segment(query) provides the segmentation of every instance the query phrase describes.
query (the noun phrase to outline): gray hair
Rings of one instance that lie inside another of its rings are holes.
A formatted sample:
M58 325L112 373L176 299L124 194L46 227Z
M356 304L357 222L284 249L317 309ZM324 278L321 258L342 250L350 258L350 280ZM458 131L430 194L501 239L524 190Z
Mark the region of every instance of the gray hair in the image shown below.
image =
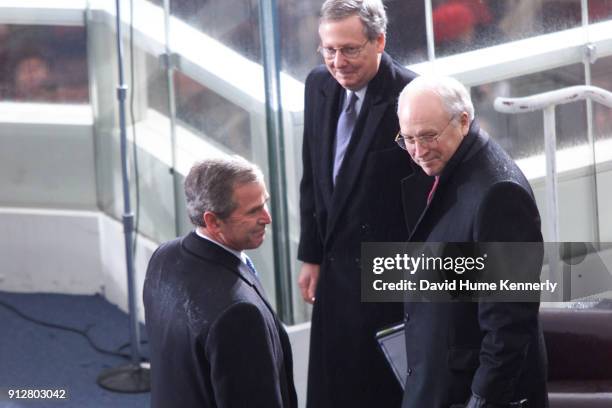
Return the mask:
M399 117L402 101L408 93L419 90L424 91L431 91L439 96L447 112L456 120L462 112L467 112L470 122L474 119L474 109L469 92L459 81L451 77L431 75L423 75L417 77L404 87L398 98L398 108L397 112Z
M230 216L237 206L233 199L233 193L236 186L259 181L263 182L263 175L260 168L239 156L234 156L227 158L218 158L208 159L195 164L186 177L184 183L184 188L186 200L187 213L192 223L196 226L206 227L203 217L204 213L208 211L215 213L219 218L224 219Z
M369 40L372 41L379 37L380 34L386 34L387 18L384 6L381 0L326 0L321 8L320 15L320 22L329 20L336 21L358 15L364 26L364 33Z

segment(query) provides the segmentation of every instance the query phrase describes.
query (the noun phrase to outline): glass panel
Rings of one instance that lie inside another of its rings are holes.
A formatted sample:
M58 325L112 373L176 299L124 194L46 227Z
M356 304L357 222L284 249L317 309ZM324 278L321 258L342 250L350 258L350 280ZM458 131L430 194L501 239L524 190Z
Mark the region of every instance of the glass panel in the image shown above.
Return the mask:
M605 20L609 20L612 15L612 0L588 0L589 22L596 22Z
M264 81L261 56L258 0L203 1L199 0L170 0L171 14L203 33L193 48L187 47L181 49L193 54L184 56L184 66L179 64L181 71L174 74L177 148L182 149L184 144L197 145L197 151L191 151L190 161L221 154L239 154L260 166L267 181L269 181L266 122L264 96ZM272 304L275 305L275 275L273 249L273 234L269 233L261 247L249 254L257 266L262 283ZM197 61L202 54L217 58L222 54L228 59L217 61L224 65L220 71L215 64L191 64L185 61ZM184 31L180 25L171 23L170 36ZM183 205L182 189L177 189L179 206ZM234 50L251 61L237 57L227 49ZM248 82L241 85L235 82L246 77ZM180 220L181 228L193 229ZM206 43L206 35L217 41ZM186 171L193 163L184 163Z
M180 124L185 125L196 132L203 138L207 138L222 145L228 149L228 153L238 154L249 159L253 157L251 144L252 142L249 112L232 103L225 98L180 72L175 72L174 80L176 95L176 106L177 118Z
M593 103L593 130L596 147L595 151L596 163L596 170L595 185L597 193L597 209L599 217L600 240L603 242L612 242L612 211L607 210L612 208L612 190L608 187L612 185L612 109L597 103ZM592 66L592 82L594 86L600 87L612 93L612 57L607 57L598 60Z
M481 126L490 133L491 137L499 142L517 162L531 183L542 219L542 229L546 240L551 240L547 235L551 221L547 211L546 181L546 165L544 151L543 111L517 114L505 114L496 112L493 107L494 98L498 96L522 97L576 85L584 85L584 68L581 63L548 71L475 87L471 90L477 116L481 118ZM556 106L556 121L558 190L559 232L561 241L591 241L593 234L593 222L592 199L588 169L592 162L587 150L588 144L586 114L586 103L582 101Z
M494 110L493 105L494 99L499 96L510 97L521 97L528 96L565 87L584 84L584 71L582 63L548 71L483 85L471 88L471 93L477 116L480 118L481 126L491 134L514 159L520 159L544 153L543 122L541 111L512 115L500 113ZM586 111L584 102L562 105L556 107L557 131L557 145L559 149L586 142Z
M235 0L213 1L189 0L170 0L170 13L250 59L261 63L260 39L259 30L259 9L257 0Z
M135 119L136 127L130 127L131 134L127 137L136 139L139 145L138 152L138 174L132 173L134 177L138 176L139 203L134 201L134 207L139 204L139 222L137 226L142 233L159 241L169 240L176 236L175 210L173 178L170 169L172 164L168 154L172 148L167 75L160 62L159 58L136 49L134 64L135 83L128 88L134 89L134 100L128 99L129 125ZM146 139L155 140L155 147L143 143ZM128 75L125 80L131 80ZM131 70L125 70L129 74Z
M594 130L597 140L612 139L612 110L605 106L594 102L593 107L593 122ZM612 93L612 57L598 59L592 66L591 71L593 85L604 89Z
M141 43L137 42L130 46L128 29L124 33L124 75L128 90L126 109L127 130L132 211L137 213L137 228L141 233L158 242L169 240L176 236L173 179L170 171L171 161L170 121L168 117L168 95L166 75L157 57L144 51ZM90 21L88 27L90 57L95 68L93 76L96 92L92 97L95 119L94 123L98 197L98 205L106 213L120 221L124 210L120 150L119 107L116 96L118 82L116 46L114 26L104 22ZM132 142L135 138L137 142L137 168L135 167L134 146Z
M321 1L303 0L277 0L280 29L280 51L282 70L303 82L311 69L323 62L316 50L319 43L318 28ZM427 57L424 2L420 0L412 3L408 6L406 2L399 0L385 1L388 19L386 51L403 64L409 64L424 61Z
M89 102L89 94L85 29L81 27L47 26L28 26L0 25L0 100L40 102L85 103Z
M283 128L285 155L287 190L287 206L289 214L289 221L290 259L292 260L291 277L293 316L296 324L309 320L311 307L303 301L296 283L301 263L297 259L297 249L299 233L299 196L298 187L301 176L301 145L303 129L302 120L303 84L308 73L316 66L323 63L320 54L316 51L320 41L318 33L320 1L306 0L277 0L278 10L281 70L290 76L281 76L281 82L283 110L284 115Z
M581 0L513 0L484 2L479 0L432 0L434 34L435 40L436 56L443 56L475 49L579 26L581 22Z
M318 18L321 2L309 0L277 0L278 12L281 66L283 71L303 82L311 69L322 62L320 54L316 52L319 43L318 28Z
M409 2L401 0L392 0L385 3L388 19L386 51L397 60L406 65L427 60L427 41L425 21L425 11L424 0L420 0Z

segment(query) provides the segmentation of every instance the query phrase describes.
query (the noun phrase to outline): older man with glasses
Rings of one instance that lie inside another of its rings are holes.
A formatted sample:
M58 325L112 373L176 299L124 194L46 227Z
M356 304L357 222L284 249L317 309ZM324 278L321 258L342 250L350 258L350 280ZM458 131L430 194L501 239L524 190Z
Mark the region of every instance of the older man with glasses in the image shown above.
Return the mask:
M360 270L361 243L367 241L405 241L408 237L408 229L396 220L403 218L399 181L416 170L393 141L398 129L395 113L395 103L401 89L417 75L404 68L385 53L387 17L381 0L328 0L322 5L319 29L320 49L324 64L314 69L306 79L303 149L303 176L300 188L301 231L298 256L303 263L298 282L304 301L314 304L312 318L307 403L309 408L344 407L400 407L401 390L377 345L375 335L378 330L402 319L402 304L361 303Z
M508 249L518 242L525 248L524 257L512 259L502 250L504 262L495 264L487 273L508 273L507 279L525 274L538 281L542 261L541 248L540 216L528 181L509 155L480 128L474 117L474 110L468 91L457 81L448 77L420 76L405 87L399 98L398 111L400 130L395 141L409 153L410 157L427 175L435 177L435 183L426 200L405 200L407 227L412 231L410 242L459 243L510 243ZM546 353L538 317L539 305L537 298L513 303L493 301L406 303L404 316L408 367L402 408L494 408L547 407L546 378ZM420 181L407 178L401 183L404 190L411 191Z

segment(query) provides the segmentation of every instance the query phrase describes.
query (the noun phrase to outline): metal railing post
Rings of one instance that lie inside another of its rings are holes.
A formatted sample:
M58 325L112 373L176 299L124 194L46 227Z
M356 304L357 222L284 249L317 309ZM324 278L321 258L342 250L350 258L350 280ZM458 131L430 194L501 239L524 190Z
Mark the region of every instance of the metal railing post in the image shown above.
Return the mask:
M548 216L548 241L555 242L559 242L558 209L557 173L556 156L557 147L556 144L556 132L555 109L555 105L547 106L543 111L544 137L545 148L546 168L546 178L545 182L547 214Z
M585 85L587 86L574 86L552 91L520 98L495 98L494 107L498 112L513 114L543 110L544 120L546 169L546 190L548 237L548 242L559 242L560 238L559 232L557 179L556 164L556 142L555 119L555 109L556 105L585 100L592 100L612 109L612 93L599 87Z
M556 157L557 152L555 110L556 105L583 100L587 100L589 103L593 100L612 109L612 93L597 87L587 85L585 86L575 86L521 98L496 98L494 104L495 109L500 112L512 114L542 110L543 116L546 168L546 178L545 182L547 217L547 242L560 242L558 196L558 181ZM547 248L547 255L549 263L549 274L554 279L563 279L564 299L570 299L570 287L571 277L568 271L564 271L562 278L559 263L561 257L558 244ZM595 240L599 239L598 229L594 230ZM589 141L594 149L594 142L590 136ZM593 217L598 217L598 211L594 211ZM593 157L593 168L595 168L595 157ZM595 219L593 224L598 224L599 220ZM589 124L589 136L592 131ZM598 175L594 171L593 178ZM597 203L593 204L597 210Z

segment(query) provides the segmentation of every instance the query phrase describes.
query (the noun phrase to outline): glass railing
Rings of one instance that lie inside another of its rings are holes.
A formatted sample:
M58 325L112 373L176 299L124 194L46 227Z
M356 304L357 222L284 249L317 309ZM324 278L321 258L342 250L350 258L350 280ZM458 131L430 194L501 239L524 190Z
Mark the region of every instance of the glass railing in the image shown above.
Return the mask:
M184 212L181 181L193 162L211 156L239 154L260 165L270 180L269 134L266 124L266 98L259 18L259 1L253 0L202 2L194 0L170 0L170 15L165 14L163 1L133 0L133 19L129 2L121 2L128 87L128 136L137 153L139 187L132 186L133 199L139 202L139 232L157 241L170 239L191 229ZM518 117L504 116L493 110L492 101L497 96L517 97L573 85L591 84L612 90L612 14L597 2L589 1L592 24L584 24L579 0L560 2L519 1L520 6L510 10L502 1L486 8L482 2L432 1L429 13L425 6L407 7L404 2L388 2L387 51L416 72L438 72L455 76L470 87L476 110L484 128L505 147L529 176L536 192L543 191L543 128L541 115ZM22 125L81 104L92 128L96 183L94 196L97 208L120 220L122 212L116 91L117 61L115 45L114 2L103 0L80 1L6 0L0 6L0 58L3 74L0 78L0 122L21 121ZM309 70L321 61L316 51L319 1L278 0L280 83L283 134L288 217L291 270L274 271L273 235L254 255L269 297L277 299L275 274L285 274L295 283L299 264L295 259L299 232L298 190L301 173L304 80ZM589 109L584 102L559 107L557 118L560 182L561 237L589 240L587 229L578 234L573 226L577 214L590 225L591 213L578 210L589 205L591 180L602 186L612 178L612 161L605 147L611 141L610 112L595 105ZM290 303L279 306L292 311L292 321L307 321L309 312L293 284ZM610 214L601 211L597 219L604 240L612 237ZM462 13L469 15L470 27L457 27L441 23ZM17 188L19 206L40 205L44 198L33 198ZM612 198L601 187L596 198L601 209L612 204ZM583 146L587 146L590 128L597 147L595 163ZM90 198L65 202L66 207L81 208ZM43 58L27 59L30 48L42 50ZM132 179L136 176L132 151ZM597 163L596 173L585 171ZM458 8L449 3L464 4Z

